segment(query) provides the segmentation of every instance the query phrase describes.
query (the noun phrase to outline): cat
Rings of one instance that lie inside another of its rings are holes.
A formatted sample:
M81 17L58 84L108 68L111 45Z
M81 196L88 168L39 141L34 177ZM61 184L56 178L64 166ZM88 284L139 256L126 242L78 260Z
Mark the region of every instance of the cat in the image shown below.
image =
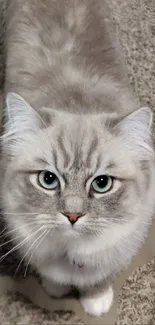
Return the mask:
M78 290L81 303L87 313L98 317L109 310L113 301L112 283L114 276L130 263L147 234L154 211L155 176L154 153L151 134L152 112L150 108L139 106L129 86L120 48L116 38L106 1L101 0L50 0L13 0L8 3L6 38L6 52L5 95L6 99L4 132L1 137L1 202L5 219L14 240L14 250L19 250L21 258L25 260L37 270L41 277L43 286L49 295L59 297L69 294L74 288Z

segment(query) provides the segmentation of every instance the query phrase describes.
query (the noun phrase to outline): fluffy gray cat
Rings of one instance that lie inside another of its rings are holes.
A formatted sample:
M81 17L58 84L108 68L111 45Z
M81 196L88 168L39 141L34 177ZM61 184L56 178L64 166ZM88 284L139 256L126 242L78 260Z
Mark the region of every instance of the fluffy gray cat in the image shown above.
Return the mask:
M112 22L105 1L101 0L56 0L10 0L7 17L6 44L6 91L9 92L6 99L6 124L1 138L2 148L1 177L1 196L4 215L14 240L14 250L19 249L22 260L26 258L27 264L33 265L41 275L44 288L50 295L58 297L68 294L75 287L79 292L81 302L86 312L98 316L109 310L113 300L113 292L110 281L120 270L128 265L147 233L154 210L155 176L154 153L151 136L152 111L146 107L140 109L132 94L124 71L121 52L112 31Z

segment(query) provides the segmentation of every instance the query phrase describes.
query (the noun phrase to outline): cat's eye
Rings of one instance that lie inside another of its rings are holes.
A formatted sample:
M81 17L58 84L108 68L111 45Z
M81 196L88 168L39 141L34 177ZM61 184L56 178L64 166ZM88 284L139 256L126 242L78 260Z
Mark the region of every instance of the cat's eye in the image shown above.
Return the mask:
M100 193L105 193L111 190L113 185L113 178L107 175L102 175L97 177L96 177L91 184L91 186L92 190L96 192L102 194Z
M45 171L47 170L39 172L38 177L38 184L45 189L49 190L53 190L57 189L60 185L58 177L53 173L49 171Z

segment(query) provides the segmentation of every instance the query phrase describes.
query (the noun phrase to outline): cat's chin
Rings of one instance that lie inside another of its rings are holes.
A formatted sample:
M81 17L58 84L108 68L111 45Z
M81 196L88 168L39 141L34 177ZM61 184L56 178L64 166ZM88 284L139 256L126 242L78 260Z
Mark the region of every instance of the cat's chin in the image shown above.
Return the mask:
M63 229L63 227L58 231L61 236L65 238L70 240L76 238L81 238L81 241L83 237L84 239L89 238L87 237L92 238L96 235L94 234L93 236L93 233L87 229L83 228L82 230L81 227L64 227Z
M68 229L64 228L66 229L62 229L58 231L58 236L61 236L62 240L63 238L66 243L66 241L71 244L71 242L75 240L76 239L80 238L82 241L82 238L87 237L86 234L85 234L79 230L77 229Z

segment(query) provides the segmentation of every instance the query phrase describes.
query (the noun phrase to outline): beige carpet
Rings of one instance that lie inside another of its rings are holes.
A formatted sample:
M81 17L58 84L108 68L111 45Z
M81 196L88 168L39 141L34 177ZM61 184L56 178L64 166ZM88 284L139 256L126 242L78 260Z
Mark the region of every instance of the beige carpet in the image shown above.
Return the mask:
M108 0L112 9L121 42L126 58L130 81L133 85L134 90L142 105L148 105L155 109L155 0ZM114 325L155 325L155 260L153 260L139 268L130 276L121 290L119 297L117 312L117 320ZM69 312L55 313L45 312L28 302L18 295L4 295L0 297L0 325L26 325L30 324L45 325L54 325L85 324L76 316Z
M130 276L121 290L118 303L117 318L115 325L155 325L155 260L152 261L138 269ZM46 312L36 307L31 303L27 302L24 298L18 295L11 295L2 296L0 300L0 324L3 325L36 325L34 324L41 325L84 325L80 318L74 314L70 312Z

